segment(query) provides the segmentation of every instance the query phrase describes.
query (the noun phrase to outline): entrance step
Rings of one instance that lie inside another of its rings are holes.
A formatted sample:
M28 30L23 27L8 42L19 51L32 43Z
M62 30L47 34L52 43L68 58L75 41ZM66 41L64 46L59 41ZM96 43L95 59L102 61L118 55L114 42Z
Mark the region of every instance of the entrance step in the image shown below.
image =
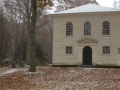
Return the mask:
M78 65L77 67L89 68L93 68L95 66L93 65Z

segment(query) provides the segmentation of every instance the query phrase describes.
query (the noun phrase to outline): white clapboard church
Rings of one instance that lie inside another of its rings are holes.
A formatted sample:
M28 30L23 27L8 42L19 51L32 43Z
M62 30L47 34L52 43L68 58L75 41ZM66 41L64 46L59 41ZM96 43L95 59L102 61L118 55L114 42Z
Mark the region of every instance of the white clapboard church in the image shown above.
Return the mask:
M53 17L54 23L53 28L54 26L53 37L53 58L52 65L93 65L116 66L120 66L120 10L111 8L105 7L99 5L91 4L86 4L86 5L63 11L52 14L50 15Z

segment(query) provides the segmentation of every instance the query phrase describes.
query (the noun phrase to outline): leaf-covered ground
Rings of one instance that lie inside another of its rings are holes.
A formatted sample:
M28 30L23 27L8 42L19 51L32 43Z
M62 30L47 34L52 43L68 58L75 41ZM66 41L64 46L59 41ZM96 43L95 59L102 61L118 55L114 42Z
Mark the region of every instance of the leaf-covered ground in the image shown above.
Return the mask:
M17 68L13 69L9 67L3 67L5 68L0 68L0 90L120 90L120 69L101 68L89 68L71 67L37 67L37 72L35 73L29 73L27 67L21 68Z

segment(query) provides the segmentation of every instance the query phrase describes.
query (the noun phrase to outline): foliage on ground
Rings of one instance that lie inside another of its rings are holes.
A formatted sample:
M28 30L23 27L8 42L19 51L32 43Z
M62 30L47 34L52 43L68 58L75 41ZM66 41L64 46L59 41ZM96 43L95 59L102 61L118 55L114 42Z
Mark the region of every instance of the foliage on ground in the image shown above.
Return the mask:
M24 67L25 68L17 68L16 67L17 71L10 73L2 74L3 72L2 69L5 72L9 70L11 70L10 66L9 68L0 68L0 76L0 90L120 90L120 69L104 68L89 68L71 67L37 67L37 71L36 73L28 72L28 68Z

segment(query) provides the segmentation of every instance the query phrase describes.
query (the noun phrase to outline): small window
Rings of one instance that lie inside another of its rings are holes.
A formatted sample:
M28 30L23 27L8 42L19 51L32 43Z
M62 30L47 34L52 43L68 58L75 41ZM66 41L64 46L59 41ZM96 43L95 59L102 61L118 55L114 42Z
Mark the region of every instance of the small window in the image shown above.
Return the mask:
M103 49L103 54L110 54L110 47L108 46L104 46Z
M104 21L106 22L103 22L103 35L110 35L110 25L108 21Z
M69 21L66 25L66 36L73 35L73 24L70 22Z
M120 48L118 48L118 54L120 54Z
M73 47L70 46L66 47L66 54L72 54L73 50L72 52L72 48Z
M84 35L91 35L91 26L90 22L85 22L84 25Z

